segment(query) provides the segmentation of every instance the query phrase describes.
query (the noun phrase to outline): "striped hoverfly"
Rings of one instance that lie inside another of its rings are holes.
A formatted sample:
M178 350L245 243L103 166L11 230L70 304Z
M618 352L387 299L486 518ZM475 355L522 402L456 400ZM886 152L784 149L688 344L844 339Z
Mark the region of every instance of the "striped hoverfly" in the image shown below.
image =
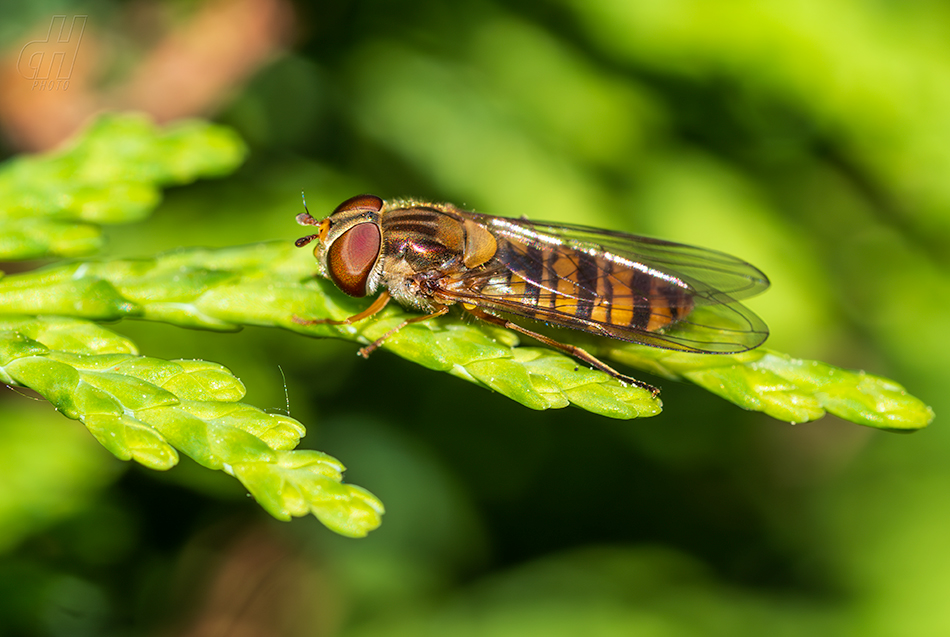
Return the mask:
M376 315L391 300L426 313L406 320L359 352L365 358L386 339L407 325L443 315L456 304L477 318L511 329L564 352L622 381L659 394L655 387L621 374L578 346L561 343L513 322L511 318L523 318L653 347L703 354L732 354L752 349L764 343L769 331L762 319L737 301L765 291L770 282L760 270L741 260L717 251L622 233L575 225L543 223L468 212L446 203L439 204L413 200L384 201L375 195L358 195L340 204L331 215L318 222L308 211L296 216L299 224L316 227L316 233L295 241L298 248L316 240L314 251L320 273L351 297L365 297L381 291L372 304L363 311L342 321L293 319L300 324L349 324Z

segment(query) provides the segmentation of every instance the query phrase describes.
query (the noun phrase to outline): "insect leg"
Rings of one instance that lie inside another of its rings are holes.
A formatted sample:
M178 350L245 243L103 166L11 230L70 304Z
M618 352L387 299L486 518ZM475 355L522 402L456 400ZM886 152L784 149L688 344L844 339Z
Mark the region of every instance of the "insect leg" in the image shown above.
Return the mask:
M343 320L323 319L315 319L313 320L303 319L295 315L291 318L294 322L300 325L315 325L319 324L330 325L348 325L372 316L381 311L387 304L391 298L389 291L383 291L374 301L369 307L355 315Z
M559 350L586 363L591 366L604 372L615 378L623 384L631 384L651 392L655 399L659 394L659 389L647 383L622 374L581 348L573 345L558 342L548 337L523 327L513 322L486 312L477 308L464 307L467 311L478 318L504 327L513 330L530 337L548 346Z
M405 320L397 326L393 328L372 343L360 349L358 353L365 359L388 338L403 328L410 324L420 322L443 315L450 310L447 306L442 305L434 312L427 315L414 317Z

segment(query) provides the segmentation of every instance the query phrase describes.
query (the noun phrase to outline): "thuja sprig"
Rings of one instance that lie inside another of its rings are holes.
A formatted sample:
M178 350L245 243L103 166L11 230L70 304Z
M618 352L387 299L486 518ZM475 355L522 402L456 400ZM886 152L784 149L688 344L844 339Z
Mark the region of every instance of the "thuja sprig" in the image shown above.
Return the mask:
M271 243L217 250L182 250L152 259L105 261L63 266L12 276L0 281L0 311L64 313L95 319L142 318L207 329L230 330L245 324L276 326L315 336L332 336L367 344L386 333L408 315L392 305L378 317L350 325L299 325L293 317L343 319L361 310L361 303L342 294L327 282L312 277L312 260L288 243ZM758 410L785 421L800 422L820 417L827 411L858 423L886 429L910 430L925 426L933 417L928 407L889 380L812 361L800 361L764 348L733 356L685 354L613 341L584 339L582 344L601 355L663 376L689 380L747 409ZM484 386L537 410L573 405L614 418L630 418L655 415L661 404L641 388L624 386L604 373L589 369L561 353L539 347L520 347L516 334L454 314L404 328L386 341L382 347L426 367L450 373Z
M894 431L913 431L927 426L934 418L933 410L894 381L864 372L844 369L818 361L799 359L764 347L736 355L716 356L690 354L640 347L622 343L609 343L602 348L609 357L665 377L690 381L745 409L763 412L777 419L792 423L800 423L821 418L826 412L858 424Z
M161 187L192 182L199 178L229 174L242 162L247 151L239 137L230 129L196 120L178 122L165 128L158 127L142 114L108 114L100 117L65 147L45 154L22 156L0 164L0 261L51 256L76 256L95 252L102 244L100 225L140 221L161 202Z
M0 321L0 382L34 389L67 417L81 421L104 447L121 459L133 460L151 469L166 470L177 464L181 452L205 467L235 476L270 514L282 520L311 513L335 532L354 537L363 536L380 524L383 507L376 497L358 486L342 483L342 463L318 451L294 449L306 430L298 421L239 402L245 393L243 384L222 366L204 361L188 360L170 361L136 355L131 342L95 324L82 320L61 318L8 317Z
M270 243L217 250L181 250L151 259L100 261L56 266L0 279L0 313L69 315L97 320L132 318L164 321L181 326L230 331L246 324L275 326L316 336L337 336L368 344L403 319L404 312L394 306L379 318L347 326L300 326L293 317L344 317L354 313L358 303L312 277L310 259L290 243ZM387 341L385 347L426 367L451 373L494 390L537 410L572 404L610 417L629 418L658 414L661 406L647 391L634 387L625 387L601 372L587 369L562 354L545 349L511 348L517 341L511 332L486 327L454 316L439 321L407 327Z

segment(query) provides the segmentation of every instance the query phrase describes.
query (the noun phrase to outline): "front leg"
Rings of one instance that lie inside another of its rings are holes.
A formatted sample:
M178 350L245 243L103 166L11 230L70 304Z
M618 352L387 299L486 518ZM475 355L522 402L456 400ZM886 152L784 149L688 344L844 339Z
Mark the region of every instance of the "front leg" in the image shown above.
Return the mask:
M370 317L380 312L387 305L391 298L389 291L383 291L368 308L344 320L322 319L303 319L295 315L291 317L294 322L300 325L349 325L353 323Z

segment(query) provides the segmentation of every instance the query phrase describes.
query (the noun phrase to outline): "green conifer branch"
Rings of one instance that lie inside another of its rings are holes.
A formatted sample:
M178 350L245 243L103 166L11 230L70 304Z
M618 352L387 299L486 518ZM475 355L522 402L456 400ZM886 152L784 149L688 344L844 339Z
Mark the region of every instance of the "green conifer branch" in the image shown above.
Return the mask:
M180 451L209 469L222 470L236 477L271 515L283 520L312 513L331 529L346 536L363 536L380 524L383 507L377 498L357 486L342 483L343 464L322 452L294 449L306 431L298 421L283 415L267 413L239 401L246 394L243 384L222 366L204 361L186 360L169 361L136 355L132 343L100 326L83 320L60 318L5 317L0 323L0 382L34 389L66 416L82 422L103 446L122 460L134 460L151 469L166 470L177 464Z
M345 296L328 282L312 278L312 257L287 242L214 250L183 250L146 260L119 260L58 266L0 279L0 312L65 314L99 320L139 318L213 330L234 330L244 324L276 326L313 336L332 336L368 344L410 316L392 303L380 316L352 325L299 325L293 317L342 319L357 313L366 303ZM687 379L744 408L760 411L790 423L818 419L827 411L857 423L885 429L912 430L925 426L933 417L928 407L889 380L812 361L799 361L763 348L735 356L685 354L563 332L560 337L576 342L602 356L670 378ZM514 334L455 314L404 328L385 342L383 348L432 369L444 371L492 389L536 410L572 405L615 418L645 417L659 412L661 404L643 389L623 386L611 377L546 348L518 347L519 338Z
M161 200L161 187L192 182L199 178L229 174L243 161L247 148L231 129L198 121L184 121L161 129L143 115L109 114L99 118L65 148L45 154L18 157L0 165L0 261L50 256L75 256L95 252L101 245L101 224L129 223L140 220L149 214Z
M800 423L821 418L827 412L858 424L894 431L913 431L927 426L934 418L933 410L894 381L860 371L847 370L818 361L797 359L764 347L737 355L699 355L646 348L623 343L607 343L601 351L611 358L671 379L688 380L748 410L760 411L780 420L792 423Z
M373 341L403 320L407 313L396 307L388 308L381 317L349 326L302 326L294 321L294 316L344 318L358 311L360 303L341 294L327 282L312 278L312 258L288 241L217 250L182 250L147 260L119 260L54 266L0 280L0 312L68 315L96 320L135 318L168 322L179 326L217 330L234 330L245 324L275 326L310 335L343 337L365 344ZM490 388L536 410L574 405L618 419L659 414L659 402L643 389L624 386L603 373L580 366L572 359L544 348L513 348L518 340L508 331L489 328L455 316L426 324L407 326L383 346L427 367L451 373Z

